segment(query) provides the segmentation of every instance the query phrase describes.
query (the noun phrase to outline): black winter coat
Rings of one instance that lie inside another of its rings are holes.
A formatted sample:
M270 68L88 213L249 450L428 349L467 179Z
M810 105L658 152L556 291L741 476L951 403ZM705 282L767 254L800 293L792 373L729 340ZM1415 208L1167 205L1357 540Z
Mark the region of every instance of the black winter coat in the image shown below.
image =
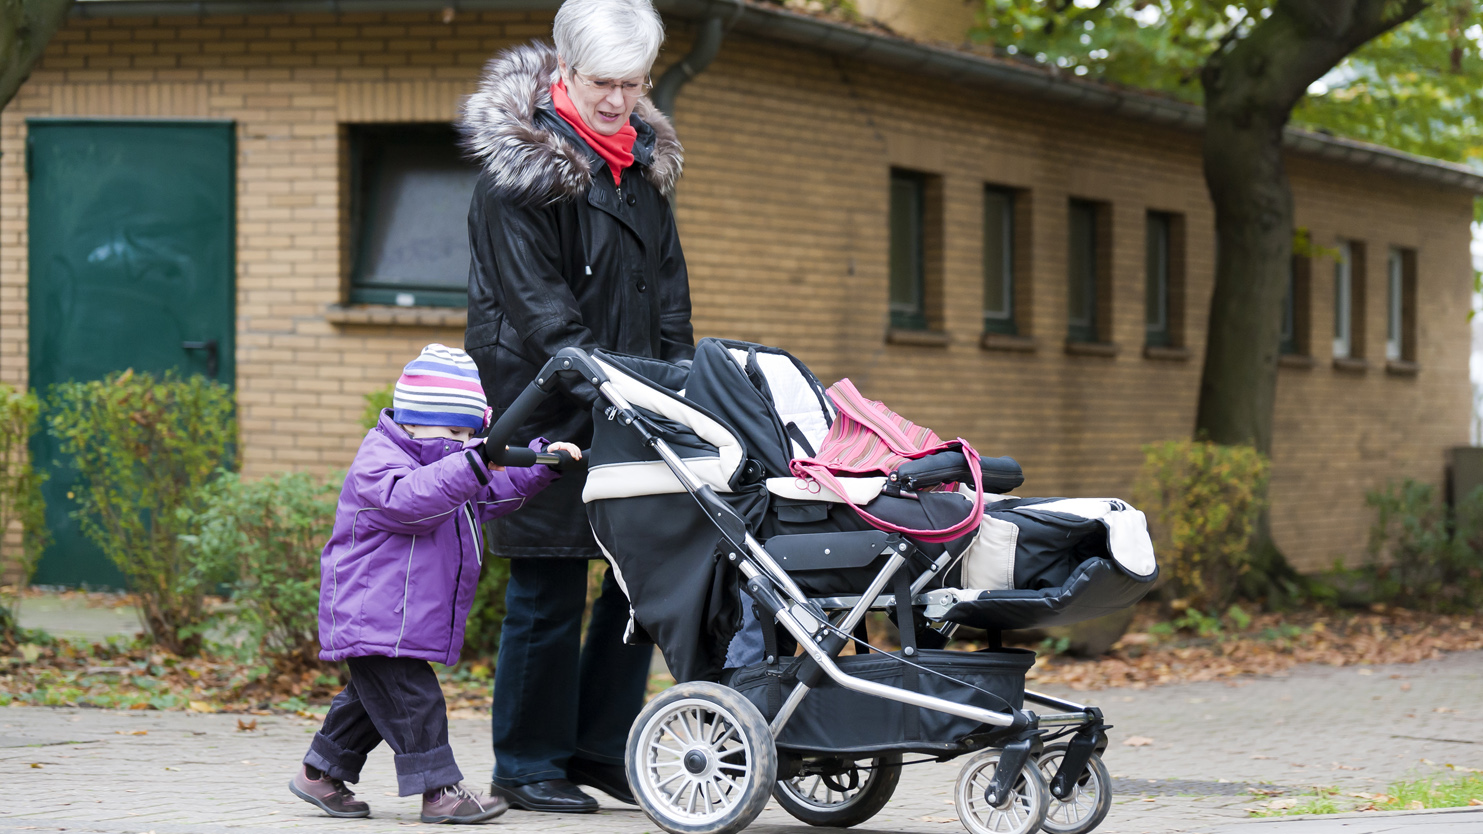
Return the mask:
M606 164L553 109L548 95L557 59L551 47L535 44L510 49L489 62L478 92L467 101L462 123L467 148L484 163L469 212L469 230L472 253L465 348L478 365L485 391L496 416L506 410L546 361L563 347L596 348L671 361L690 358L694 353L687 272L667 195L681 171L682 152L668 120L644 98L630 121L638 133L634 165L625 170L617 187ZM570 471L519 510L496 521L492 540L497 554L509 557L556 556L602 558L587 522L581 498L586 475ZM598 396L589 383L576 383L546 402L514 436L512 446L541 436L589 446L592 436L592 407Z

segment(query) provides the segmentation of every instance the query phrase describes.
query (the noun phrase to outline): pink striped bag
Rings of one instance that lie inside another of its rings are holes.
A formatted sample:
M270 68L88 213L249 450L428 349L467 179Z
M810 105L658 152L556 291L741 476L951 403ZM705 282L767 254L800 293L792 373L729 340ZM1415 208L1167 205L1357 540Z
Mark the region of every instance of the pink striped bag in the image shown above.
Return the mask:
M868 522L877 528L904 534L925 542L947 542L978 528L982 518L984 500L979 455L965 439L942 441L931 429L917 425L897 414L880 402L866 399L848 379L842 379L826 391L839 412L816 456L791 460L790 469L796 477L822 485L837 494ZM960 450L966 455L973 481L974 492L972 513L960 522L944 529L918 530L899 526L875 517L849 499L847 492L836 476L887 475L905 462L946 450Z

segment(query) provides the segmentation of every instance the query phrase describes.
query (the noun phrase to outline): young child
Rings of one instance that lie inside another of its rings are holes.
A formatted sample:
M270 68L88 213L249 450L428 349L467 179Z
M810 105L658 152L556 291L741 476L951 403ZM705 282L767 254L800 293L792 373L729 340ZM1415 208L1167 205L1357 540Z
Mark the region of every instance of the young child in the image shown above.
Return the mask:
M357 782L367 754L384 739L394 751L400 796L422 794L422 823L482 823L502 814L509 807L503 798L477 797L465 790L448 741L446 705L431 661L450 665L458 659L482 564L482 522L513 511L558 476L547 466L507 469L489 464L482 440L470 442L473 434L487 426L489 411L475 364L464 351L432 343L408 366L394 388L393 408L382 412L378 425L367 434L345 478L331 538L322 555L319 627L323 661L346 660L352 678L331 706L289 790L334 817L368 817L371 810L344 785ZM580 459L580 449L566 442L550 445ZM546 441L536 440L530 446L539 451Z

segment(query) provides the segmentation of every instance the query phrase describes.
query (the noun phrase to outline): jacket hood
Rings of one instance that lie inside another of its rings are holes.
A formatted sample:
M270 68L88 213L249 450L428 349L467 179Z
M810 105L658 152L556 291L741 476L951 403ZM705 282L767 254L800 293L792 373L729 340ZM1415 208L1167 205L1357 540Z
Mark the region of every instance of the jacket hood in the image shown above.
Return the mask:
M506 49L487 63L478 90L465 101L460 122L465 150L478 160L499 191L508 192L525 203L546 204L585 194L592 183L594 172L602 162L554 111L549 89L557 69L557 54L551 45L538 42ZM630 122L640 134L634 148L635 161L645 176L663 195L671 193L683 169L683 150L669 120L646 96L637 101Z
M393 418L393 410L388 408L383 410L374 431L378 431L388 438L393 445L421 465L428 465L465 449L464 444L455 440L444 438L412 438Z

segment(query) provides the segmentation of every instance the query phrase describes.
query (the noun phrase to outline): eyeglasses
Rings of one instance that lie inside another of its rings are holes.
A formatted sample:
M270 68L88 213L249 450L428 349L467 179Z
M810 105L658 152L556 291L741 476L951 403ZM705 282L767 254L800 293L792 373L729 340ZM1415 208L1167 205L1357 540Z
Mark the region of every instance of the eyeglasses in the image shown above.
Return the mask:
M609 95L615 90L620 90L626 98L635 98L648 92L653 86L648 75L642 82L630 81L623 82L605 79L590 79L572 69L572 75L584 85L599 92L605 96Z

